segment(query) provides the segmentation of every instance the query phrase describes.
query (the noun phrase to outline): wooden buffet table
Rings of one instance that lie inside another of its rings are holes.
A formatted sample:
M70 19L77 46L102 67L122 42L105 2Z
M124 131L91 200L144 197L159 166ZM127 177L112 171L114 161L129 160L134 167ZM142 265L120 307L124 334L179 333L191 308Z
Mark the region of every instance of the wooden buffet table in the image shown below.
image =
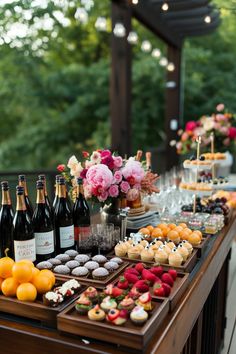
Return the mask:
M190 275L190 284L179 303L173 312L168 315L163 323L156 332L147 347L143 349L142 353L174 354L218 354L222 346L223 342L225 325L226 325L225 313L227 290L228 267L230 256L231 244L236 234L236 219L234 214L231 219L230 223L216 236L212 236L204 256L198 262ZM54 329L50 329L43 326L36 322L0 313L0 343L1 353L8 354L20 354L24 353L39 354L112 353L139 353L139 351L110 344L104 342L100 342L88 339L87 341L79 337L62 335Z

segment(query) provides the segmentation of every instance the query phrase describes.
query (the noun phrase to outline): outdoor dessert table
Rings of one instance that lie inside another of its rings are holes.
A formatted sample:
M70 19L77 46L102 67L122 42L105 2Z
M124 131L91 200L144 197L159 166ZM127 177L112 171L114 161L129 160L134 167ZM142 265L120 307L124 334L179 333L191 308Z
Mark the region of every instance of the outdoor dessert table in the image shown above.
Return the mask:
M172 313L168 315L153 336L147 347L143 349L142 353L174 354L214 354L218 353L223 343L225 323L226 325L225 313L227 289L228 267L230 256L231 243L236 234L236 221L234 213L229 223L218 235L212 236L204 255L198 262L190 274L190 284ZM64 353L68 354L81 353L137 353L142 352L137 350L94 340L61 334L57 330L48 328L36 322L0 313L0 351L6 354L35 353L53 354Z

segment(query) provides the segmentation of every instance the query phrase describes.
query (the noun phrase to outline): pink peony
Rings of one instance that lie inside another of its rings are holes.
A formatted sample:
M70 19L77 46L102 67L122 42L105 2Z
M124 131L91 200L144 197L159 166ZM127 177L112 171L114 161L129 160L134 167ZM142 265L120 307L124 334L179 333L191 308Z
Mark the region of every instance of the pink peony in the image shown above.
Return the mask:
M94 187L100 186L105 189L108 189L111 185L113 181L113 177L112 173L106 165L102 164L98 164L89 168L87 172L86 178L88 183Z
M114 180L113 178L114 183L119 184L121 182L122 178L122 173L120 171L116 171L114 174Z
M84 195L86 199L90 199L92 196L92 187L89 185L84 185Z
M130 186L128 182L124 181L122 181L120 185L120 188L122 192L126 194L128 191L129 189L130 191Z
M230 127L228 131L228 137L231 139L236 139L236 127Z
M123 167L122 172L123 175L125 179L131 181L132 179L132 184L139 183L141 183L142 179L144 178L145 172L140 162L132 160L128 160L125 166Z
M117 185L112 185L109 189L109 196L112 197L117 197L119 193L119 190Z
M197 123L194 121L190 121L186 123L186 125L185 129L187 132L191 132L197 127Z
M98 197L98 200L101 202L107 201L106 200L108 197L108 192L107 191L103 191Z
M123 161L121 156L116 156L114 157L113 158L114 166L115 168L119 168L123 166L122 165Z
M224 104L220 103L222 104L218 104L216 107L216 110L219 112L224 110L225 107Z

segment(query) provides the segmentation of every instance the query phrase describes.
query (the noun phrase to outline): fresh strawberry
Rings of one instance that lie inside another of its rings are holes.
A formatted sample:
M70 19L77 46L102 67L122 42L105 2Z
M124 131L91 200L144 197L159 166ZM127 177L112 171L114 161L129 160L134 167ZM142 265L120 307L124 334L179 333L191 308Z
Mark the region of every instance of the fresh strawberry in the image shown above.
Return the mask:
M174 282L176 280L177 276L177 271L173 269L170 269L168 272L171 276Z
M154 291L154 295L156 296L165 297L166 295L164 287L160 286L160 287L155 289Z
M168 273L164 273L161 278L161 280L165 283L166 283L172 287L174 283L172 278L170 274Z
M124 276L121 276L119 279L117 286L118 288L126 290L127 288L128 290L129 284L127 280L126 280Z
M145 303L149 302L149 300L150 302L152 298L151 297L150 292L147 292L143 294L139 297L139 301L144 304Z
M137 263L135 266L135 268L138 272L139 273L141 274L143 270L145 267L146 266L142 263Z
M140 293L144 293L149 291L149 289L148 282L145 280L139 280L136 284L135 282L135 286Z
M155 288L160 288L162 285L162 281L156 281L153 286L153 290L157 289Z
M157 266L159 267L153 267L149 269L150 271L151 272L158 277L160 277L163 273L163 267L161 266Z
M123 290L117 287L114 287L112 291L112 297L116 297L114 298L118 297L123 294Z
M171 289L170 285L169 285L166 283L162 283L162 287L164 288L165 294L167 296L169 296L171 291Z
M125 273L124 276L125 278L128 282L129 283L135 284L139 279L136 275L129 273Z
M125 270L125 275L127 273L137 275L135 276L139 276L140 275L138 271L136 269L132 268L129 268Z
M120 312L119 317L127 319L128 317L128 311L124 309L120 310Z
M135 300L138 299L141 294L140 293L138 290L134 285L131 290L128 295L130 295L128 296Z
M143 269L142 273L142 277L144 280L148 280L151 284L155 283L156 279L156 276L148 270L144 269Z

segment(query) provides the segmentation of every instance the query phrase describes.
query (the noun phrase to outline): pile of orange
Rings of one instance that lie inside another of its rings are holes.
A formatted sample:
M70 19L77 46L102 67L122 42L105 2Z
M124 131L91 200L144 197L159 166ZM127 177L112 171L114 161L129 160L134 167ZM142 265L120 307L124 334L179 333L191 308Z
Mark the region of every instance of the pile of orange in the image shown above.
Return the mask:
M23 260L16 262L11 258L7 256L0 259L0 293L2 292L5 296L12 297L16 296L18 300L25 301L35 301L37 294L43 294L51 290L55 283L55 277L53 273L49 270L43 270L39 271L30 260Z
M174 242L178 242L182 240L186 240L190 242L191 244L196 245L200 243L202 239L202 234L200 231L196 230L192 231L193 230L189 229L185 223L181 223L177 225L173 223L168 224L164 223L161 223L154 227L150 225L146 227L139 230L139 232L148 238L165 238L169 240Z

